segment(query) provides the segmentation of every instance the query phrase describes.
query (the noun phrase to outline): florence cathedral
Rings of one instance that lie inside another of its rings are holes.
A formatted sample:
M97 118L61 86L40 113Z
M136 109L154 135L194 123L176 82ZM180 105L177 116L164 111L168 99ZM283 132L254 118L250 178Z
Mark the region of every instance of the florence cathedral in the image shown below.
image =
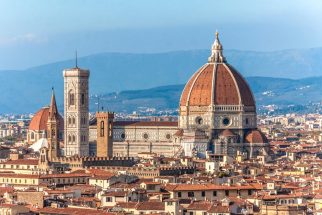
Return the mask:
M156 121L120 121L114 117L114 112L97 112L95 119L89 120L89 90L88 81L90 71L76 67L64 70L64 121L57 112L57 134L63 133L64 139L57 138L59 151L56 155L69 157L73 156L120 157L135 157L150 154L159 156L176 157L180 156L206 158L208 156L227 157L227 159L235 159L239 156L243 156L247 159L267 155L269 150L269 144L264 134L257 129L256 108L255 100L252 92L246 81L237 70L232 67L226 60L223 54L223 48L217 32L216 37L211 49L209 60L195 72L186 84L180 97L178 122ZM30 124L28 134L28 143L41 145L47 137L48 141L47 145L52 144L52 139L48 139L51 130L47 130L51 120L45 110L36 113Z

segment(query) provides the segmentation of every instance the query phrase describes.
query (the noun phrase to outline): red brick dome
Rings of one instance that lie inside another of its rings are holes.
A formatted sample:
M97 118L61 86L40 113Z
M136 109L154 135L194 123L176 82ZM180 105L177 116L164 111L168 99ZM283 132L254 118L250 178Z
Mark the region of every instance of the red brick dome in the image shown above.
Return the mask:
M227 129L226 129L220 133L220 135L226 137L235 136L235 135L231 130Z
M47 130L47 124L49 113L49 107L43 107L33 116L29 125L29 130ZM59 129L63 130L64 128L63 119L59 114Z
M209 58L208 62L199 69L190 79L187 83L182 93L180 101L180 106L198 106L221 105L242 105L255 107L255 101L249 86L243 77L233 67L226 63L225 59L222 54L222 47L217 36L212 48L212 54Z
M234 105L255 106L255 102L251 91L248 85L241 75L234 69L229 65L224 63L220 64L207 63L196 72L188 82L185 87L182 93L180 102L180 106L208 106L212 104L215 105Z
M261 131L257 130L253 130L249 132L248 132L245 137L245 142L248 143L267 143L268 141L266 137Z

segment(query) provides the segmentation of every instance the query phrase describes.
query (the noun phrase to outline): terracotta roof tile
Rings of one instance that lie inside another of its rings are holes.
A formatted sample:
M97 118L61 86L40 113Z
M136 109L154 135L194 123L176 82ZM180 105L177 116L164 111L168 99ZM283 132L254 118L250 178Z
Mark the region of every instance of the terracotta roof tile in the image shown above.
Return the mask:
M115 213L111 213L104 211L95 209L91 209L73 208L41 208L43 209L38 209L35 211L47 214L53 214L70 215L112 215Z
M220 135L224 136L225 137L231 136L235 136L235 135L231 130L227 129L226 128L223 132L222 131Z
M15 160L10 160L3 162L0 163L1 164L17 165L38 165L38 159L19 159Z
M153 210L160 211L165 210L165 204L162 202L140 202L140 203L136 205L136 209L139 210L150 210L148 211Z
M80 177L90 177L91 175L92 174L84 173L64 173L60 174L52 174L40 175L40 178L65 178Z
M212 205L212 203L208 201L194 201L185 209L192 210L199 210L206 211L210 209Z
M176 127L178 126L178 122L160 121L116 121L115 123L114 121L114 126L158 126L162 127L163 126L167 127L171 126L172 127Z
M245 142L250 143L268 143L268 141L266 137L261 131L257 130L253 130L249 132L248 132L245 137Z
M194 191L213 190L245 190L252 189L259 190L263 188L264 187L260 184L254 183L248 183L250 184L240 185L225 185L205 184L179 184L175 186L170 184L165 186L165 190L172 191Z

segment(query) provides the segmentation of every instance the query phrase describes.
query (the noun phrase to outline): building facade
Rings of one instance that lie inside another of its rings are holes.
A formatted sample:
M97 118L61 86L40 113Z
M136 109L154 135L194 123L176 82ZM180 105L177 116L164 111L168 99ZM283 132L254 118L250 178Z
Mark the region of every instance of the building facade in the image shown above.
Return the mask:
M149 153L155 153L159 155L172 156L172 157L181 155L205 158L207 154L224 155L234 158L241 154L248 158L255 157L259 155L266 155L268 150L269 145L265 136L257 128L257 119L255 99L249 86L241 74L228 63L223 55L223 49L219 39L218 33L216 33L216 38L211 50L211 54L207 63L194 73L185 86L180 99L179 108L179 122L151 122L115 121L112 126L113 134L113 154L116 156L137 156L140 152ZM91 125L91 132L90 141L95 142L99 135L96 125L96 120ZM97 147L97 154L100 152Z

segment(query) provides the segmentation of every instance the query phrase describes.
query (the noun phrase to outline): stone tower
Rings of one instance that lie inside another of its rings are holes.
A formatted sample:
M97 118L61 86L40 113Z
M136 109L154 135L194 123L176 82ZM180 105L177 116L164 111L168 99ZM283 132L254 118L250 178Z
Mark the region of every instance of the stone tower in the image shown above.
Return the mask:
M49 109L48 119L47 124L47 137L49 148L49 152L48 157L49 155L49 160L56 158L60 156L59 137L59 116L55 98L54 90L52 90L52 94L51 101Z
M97 123L97 157L112 157L113 155L113 125L114 113L110 112L98 112L96 113Z
M76 66L75 68L69 69L64 70L63 74L64 74L64 127L65 131L64 135L65 151L65 156L72 156L76 155L81 156L88 156L89 152L89 125L88 121L89 115L89 90L88 83L90 74L89 70L81 69Z

